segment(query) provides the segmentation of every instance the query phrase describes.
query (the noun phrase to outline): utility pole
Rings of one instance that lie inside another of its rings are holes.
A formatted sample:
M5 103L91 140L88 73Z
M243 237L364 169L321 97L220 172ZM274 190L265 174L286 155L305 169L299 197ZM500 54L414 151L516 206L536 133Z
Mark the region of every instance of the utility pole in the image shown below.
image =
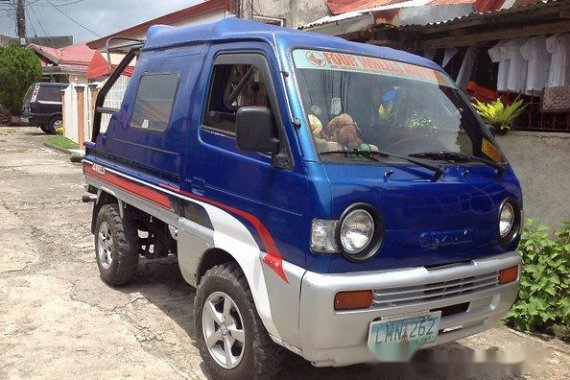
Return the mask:
M26 30L25 9L25 5L24 0L17 0L17 26L19 41L20 45L26 45Z

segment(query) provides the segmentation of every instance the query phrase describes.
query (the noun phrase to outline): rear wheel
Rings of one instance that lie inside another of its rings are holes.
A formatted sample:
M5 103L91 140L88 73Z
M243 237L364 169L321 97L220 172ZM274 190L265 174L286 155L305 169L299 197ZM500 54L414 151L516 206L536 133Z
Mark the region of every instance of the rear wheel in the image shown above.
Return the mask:
M101 278L108 284L114 286L119 286L128 283L134 275L137 269L139 256L138 251L136 231L128 222L121 218L117 204L105 204L100 208L96 222L95 246L97 263L99 268Z
M202 358L215 379L222 380L252 379L257 380L274 378L279 373L284 356L284 349L273 343L257 313L250 290L244 275L236 263L228 263L213 268L207 271L201 281L197 291L194 306L194 322L198 337L198 344Z
M48 134L55 134L57 129L63 126L62 117L60 116L53 116L49 121L47 126L46 127L47 131L43 130Z

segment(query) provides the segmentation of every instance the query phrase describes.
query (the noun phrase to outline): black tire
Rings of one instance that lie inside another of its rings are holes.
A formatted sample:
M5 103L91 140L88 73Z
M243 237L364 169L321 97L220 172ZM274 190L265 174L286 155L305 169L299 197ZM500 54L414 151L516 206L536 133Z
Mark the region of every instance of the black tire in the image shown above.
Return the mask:
M210 374L217 380L230 380L247 379L258 380L265 379L269 380L275 378L280 371L285 354L285 350L272 341L259 317L248 285L245 277L239 266L235 263L228 263L214 267L207 271L200 282L196 295L194 305L194 320L197 337L198 348ZM243 357L237 366L231 369L226 369L216 362L206 345L203 329L202 318L205 303L209 296L217 292L222 292L230 296L235 303L243 320L243 328L245 340Z
M61 122L62 121L62 117L60 116L53 116L49 121L47 127L47 132L45 133L52 134L56 134L56 126L55 126L57 122Z
M108 284L114 286L118 286L126 284L132 279L137 269L139 259L136 231L129 223L120 217L119 207L116 203L103 205L99 210L96 221L95 234L95 249L97 262L102 280ZM111 238L105 239L104 235ZM110 258L110 260L104 260Z

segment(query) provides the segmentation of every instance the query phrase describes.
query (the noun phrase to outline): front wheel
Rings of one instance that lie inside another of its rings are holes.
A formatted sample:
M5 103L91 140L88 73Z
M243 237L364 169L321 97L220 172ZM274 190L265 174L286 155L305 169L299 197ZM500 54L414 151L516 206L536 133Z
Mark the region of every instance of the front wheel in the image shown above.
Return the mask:
M234 263L228 263L213 268L206 272L199 285L194 305L194 321L198 337L198 345L202 358L215 379L222 380L252 379L257 380L273 378L279 373L284 354L284 350L272 342L257 313L246 279L238 265Z
M134 275L137 269L139 257L137 246L137 237L134 228L125 220L121 218L117 204L105 204L100 209L98 213L96 223L95 246L97 263L99 268L101 278L108 284L114 286L119 286L128 283Z

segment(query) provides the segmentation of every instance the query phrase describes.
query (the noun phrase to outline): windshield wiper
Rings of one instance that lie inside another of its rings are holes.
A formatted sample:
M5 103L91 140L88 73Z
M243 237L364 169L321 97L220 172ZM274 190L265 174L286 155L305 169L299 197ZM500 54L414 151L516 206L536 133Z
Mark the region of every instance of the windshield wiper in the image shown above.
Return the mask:
M336 151L331 151L321 152L320 155L337 154L343 154L348 157L352 155L362 155L379 162L379 160L374 157L378 156L383 158L387 158L391 157L401 159L419 166L430 170L434 172L435 176L433 181L436 181L443 175L444 171L441 167L414 159L410 157L401 156L394 154L382 151L354 150L340 150Z
M449 162L480 162L492 167L501 173L502 173L504 169L504 165L498 163L487 159L471 155L468 155L456 152L423 152L421 153L414 153L409 155L410 157L430 159L433 160L443 160Z

